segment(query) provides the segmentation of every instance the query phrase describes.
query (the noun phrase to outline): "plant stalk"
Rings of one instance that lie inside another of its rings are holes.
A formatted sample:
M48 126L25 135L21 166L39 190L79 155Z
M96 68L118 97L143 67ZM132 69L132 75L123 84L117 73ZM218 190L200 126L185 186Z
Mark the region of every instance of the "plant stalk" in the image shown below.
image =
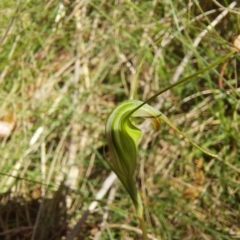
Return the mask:
M146 227L145 223L144 218L138 217L139 221L139 224L142 231L143 240L149 240L148 236L147 235Z
M144 220L143 207L142 200L140 195L138 191L137 196L137 203L135 205L137 216L139 220L139 224L142 231L143 240L149 240L148 236L147 235L146 225Z

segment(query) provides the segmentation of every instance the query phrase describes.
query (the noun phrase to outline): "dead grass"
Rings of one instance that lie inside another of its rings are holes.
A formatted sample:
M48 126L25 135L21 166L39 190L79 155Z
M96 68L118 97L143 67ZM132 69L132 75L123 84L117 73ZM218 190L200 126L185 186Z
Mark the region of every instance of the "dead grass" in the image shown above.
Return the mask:
M177 3L173 1L33 1L4 1L0 3L1 14L0 23L0 124L7 124L10 133L1 135L1 172L0 239L63 239L85 212L110 171L104 159L109 156L103 131L107 116L115 105L130 96L134 79L138 79L137 99L145 100L162 88L170 84L183 58L192 52L180 76L186 76L214 61L228 52L232 41L239 33L239 16L234 12L229 13L209 32L201 39L198 46L193 47L194 41L221 12L217 6L201 0L199 6L193 1ZM189 143L163 124L160 132L154 133L148 122L142 122L144 137L141 142L139 171L136 176L144 198L148 230L153 239L238 239L240 235L239 222L239 175L224 165L192 148ZM160 97L152 104L159 108L177 125L201 145L219 153L225 160L239 168L239 60L237 55L224 65L199 77L199 81L179 87ZM109 195L101 201L95 212L88 217L76 239L139 239L136 219L125 191L121 187L115 192L112 200L108 202ZM105 211L105 205L109 208L105 225L101 225Z

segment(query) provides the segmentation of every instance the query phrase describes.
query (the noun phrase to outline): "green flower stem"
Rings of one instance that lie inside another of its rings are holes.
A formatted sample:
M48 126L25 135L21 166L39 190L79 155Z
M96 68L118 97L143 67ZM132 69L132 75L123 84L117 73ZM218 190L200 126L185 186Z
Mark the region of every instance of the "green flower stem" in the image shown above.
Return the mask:
M148 236L147 235L146 227L145 223L144 218L142 218L138 217L139 221L139 224L142 231L143 240L149 240Z
M146 227L145 220L144 222L143 206L140 194L139 195L139 191L137 194L137 198L138 202L137 206L135 205L137 215L139 222L140 227L142 231L143 240L148 240L147 232Z

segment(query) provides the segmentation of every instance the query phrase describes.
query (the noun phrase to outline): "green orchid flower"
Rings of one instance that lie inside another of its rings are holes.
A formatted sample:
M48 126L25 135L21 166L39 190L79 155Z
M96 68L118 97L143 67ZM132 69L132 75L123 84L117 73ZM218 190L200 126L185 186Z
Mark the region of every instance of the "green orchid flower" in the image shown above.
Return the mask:
M140 207L139 206L139 201L136 187L135 182L133 178L137 163L138 148L138 144L142 134L141 130L136 127L131 121L131 117L142 117L149 118L154 124L155 128L159 128L159 118L161 115L161 113L147 104L144 105L140 108L135 111L134 110L144 102L133 100L127 100L118 105L113 111L110 115L107 121L106 128L106 136L111 156L111 158L108 162L111 168L116 174L122 183L129 194L136 208Z

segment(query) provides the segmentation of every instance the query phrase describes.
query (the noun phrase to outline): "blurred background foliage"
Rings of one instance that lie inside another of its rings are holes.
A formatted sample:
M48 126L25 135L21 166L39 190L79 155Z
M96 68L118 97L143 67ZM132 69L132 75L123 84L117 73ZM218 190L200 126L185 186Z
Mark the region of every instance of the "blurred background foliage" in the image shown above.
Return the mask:
M228 53L240 30L239 4L232 5L234 1L218 1L224 8L220 7L215 1L182 1L78 0L46 1L18 0L1 0L0 5L0 133L1 137L0 188L0 239L63 239L85 212L110 172L105 160L109 155L104 133L106 118L116 104L129 98L134 78L139 79L135 99L145 100L164 87L203 68ZM155 133L147 122L140 122L144 135L140 144L139 169L135 176L143 195L148 231L154 239L236 239L240 237L239 220L240 212L239 173L193 148L187 141L163 124L159 132ZM239 53L211 71L206 72L193 81L173 89L157 98L152 104L170 118L172 122L201 145L217 153L226 161L240 169L239 114L240 110L239 93L240 76ZM122 186L117 182L113 187L115 193L112 200L109 194L99 202L97 209L87 218L76 239L141 239L131 202ZM217 26L201 35L214 20ZM234 6L223 18L219 17L229 6ZM108 206L108 220L102 220Z

